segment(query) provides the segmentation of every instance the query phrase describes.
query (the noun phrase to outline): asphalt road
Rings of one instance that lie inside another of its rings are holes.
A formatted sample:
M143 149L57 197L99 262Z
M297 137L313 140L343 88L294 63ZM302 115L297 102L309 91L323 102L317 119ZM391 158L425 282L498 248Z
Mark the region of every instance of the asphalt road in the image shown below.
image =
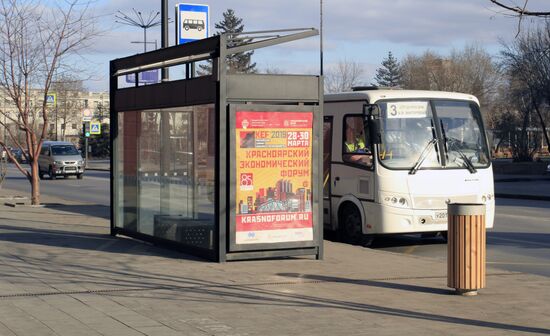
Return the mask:
M550 201L538 201L507 199L497 199L496 215L494 228L487 231L487 265L507 270L550 276ZM446 244L441 238L422 238L417 235L385 237L376 239L371 247L375 249L435 258L446 259L447 255Z
M103 171L95 171L87 170L82 180L77 180L76 177L58 178L54 180L43 179L40 184L41 194L55 196L70 200L78 200L84 202L108 206L110 205L109 194L110 187L109 176L109 172ZM30 184L28 181L14 165L9 164L7 177L3 184L3 188L24 192L30 195Z
M495 227L487 232L487 265L509 270L550 276L550 202L509 199L497 199ZM47 180L41 181L41 193L68 199L109 206L109 172L97 171L87 171L83 180L78 180L73 177L67 179ZM402 235L377 238L370 248L394 252L435 258L446 259L446 243L440 238L422 238L417 235ZM30 186L28 182L14 167L10 165L7 179L4 183L4 188L26 192L30 192ZM522 182L517 182L517 189L522 187Z

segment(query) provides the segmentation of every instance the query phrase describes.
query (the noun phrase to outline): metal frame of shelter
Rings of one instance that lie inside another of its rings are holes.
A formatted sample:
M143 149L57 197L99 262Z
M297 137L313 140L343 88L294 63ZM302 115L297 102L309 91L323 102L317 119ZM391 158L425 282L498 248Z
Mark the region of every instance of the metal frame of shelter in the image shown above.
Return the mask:
M119 234L175 249L211 260L221 262L232 260L255 259L307 255L314 255L318 260L323 257L322 171L322 119L323 77L314 75L251 74L229 73L226 58L231 55L318 35L318 30L311 28L299 29L263 31L234 34L224 34L197 41L110 61L110 70L111 194L111 235ZM215 146L214 193L214 229L212 233L212 248L207 249L144 233L133 227L126 227L119 222L121 211L125 211L119 204L119 195L122 191L120 163L119 114L128 111L145 111L153 109L160 110L212 103L214 107L216 141ZM235 239L235 219L237 208L236 200L235 139L236 135L235 112L244 109L248 111L296 112L306 112L313 115L311 153L311 212L313 219L313 240L253 244L236 244ZM140 72L183 65L192 70L195 62L211 60L212 71L209 75L194 77L188 71L185 79L169 81L165 80L156 84L141 85L137 82ZM119 79L128 74L135 74L136 82L132 87L118 88Z

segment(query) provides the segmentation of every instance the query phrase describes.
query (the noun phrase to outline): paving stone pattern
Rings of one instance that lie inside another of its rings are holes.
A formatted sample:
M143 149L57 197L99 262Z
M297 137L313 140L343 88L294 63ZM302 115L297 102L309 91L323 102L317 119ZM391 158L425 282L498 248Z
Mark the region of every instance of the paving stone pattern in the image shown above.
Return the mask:
M319 261L307 257L217 264L127 238L109 236L106 208L87 204L69 203L45 197L45 202L66 204L41 208L0 206L0 336L72 335L191 335L240 336L257 335L521 335L550 334L550 278L490 269L486 288L476 297L457 297L446 286L446 264L436 259L408 256L325 241L325 260Z

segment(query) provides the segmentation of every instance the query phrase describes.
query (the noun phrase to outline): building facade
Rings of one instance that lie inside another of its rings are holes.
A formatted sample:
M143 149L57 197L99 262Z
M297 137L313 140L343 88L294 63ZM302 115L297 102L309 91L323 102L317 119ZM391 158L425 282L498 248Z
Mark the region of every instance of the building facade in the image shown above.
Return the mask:
M46 111L48 115L47 140L69 141L78 144L83 132L83 124L82 115L86 109L90 110L93 116L93 121L109 124L109 92L96 92L76 90L65 90L61 92L52 91L48 93L48 99ZM10 136L10 132L16 136L19 143L24 142L24 132L18 126L21 122L21 116L14 102L8 94L2 90L0 94L0 134L2 140L10 147L14 147L15 143ZM31 90L29 101L29 113L30 121L36 130L40 130L43 125L43 117L41 109L44 101L44 90Z

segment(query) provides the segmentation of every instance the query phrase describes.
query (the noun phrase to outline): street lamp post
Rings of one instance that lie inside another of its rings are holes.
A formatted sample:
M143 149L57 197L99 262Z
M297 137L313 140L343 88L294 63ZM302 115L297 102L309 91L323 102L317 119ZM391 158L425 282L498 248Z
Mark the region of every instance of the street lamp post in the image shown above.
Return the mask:
M323 62L324 64L323 55L323 0L320 0L320 75L323 76L324 69L323 68Z
M144 37L144 42L143 40L144 48L144 52L148 51L147 50L147 29L157 26L161 25L161 20L158 19L160 12L151 11L146 19L143 17L142 13L133 8L132 8L135 18L129 16L120 11L115 16L118 20L115 22L131 26L138 27L143 29Z
M55 99L55 140L58 141L58 111L57 100L57 96Z
M4 130L3 141L5 146L7 146L7 116L6 105L6 101L4 98L2 102L3 106L4 122Z
M167 48L169 45L169 37L168 24L169 20L168 15L168 0L161 0L161 48ZM162 81L169 81L169 72L168 68L161 68L161 75Z

